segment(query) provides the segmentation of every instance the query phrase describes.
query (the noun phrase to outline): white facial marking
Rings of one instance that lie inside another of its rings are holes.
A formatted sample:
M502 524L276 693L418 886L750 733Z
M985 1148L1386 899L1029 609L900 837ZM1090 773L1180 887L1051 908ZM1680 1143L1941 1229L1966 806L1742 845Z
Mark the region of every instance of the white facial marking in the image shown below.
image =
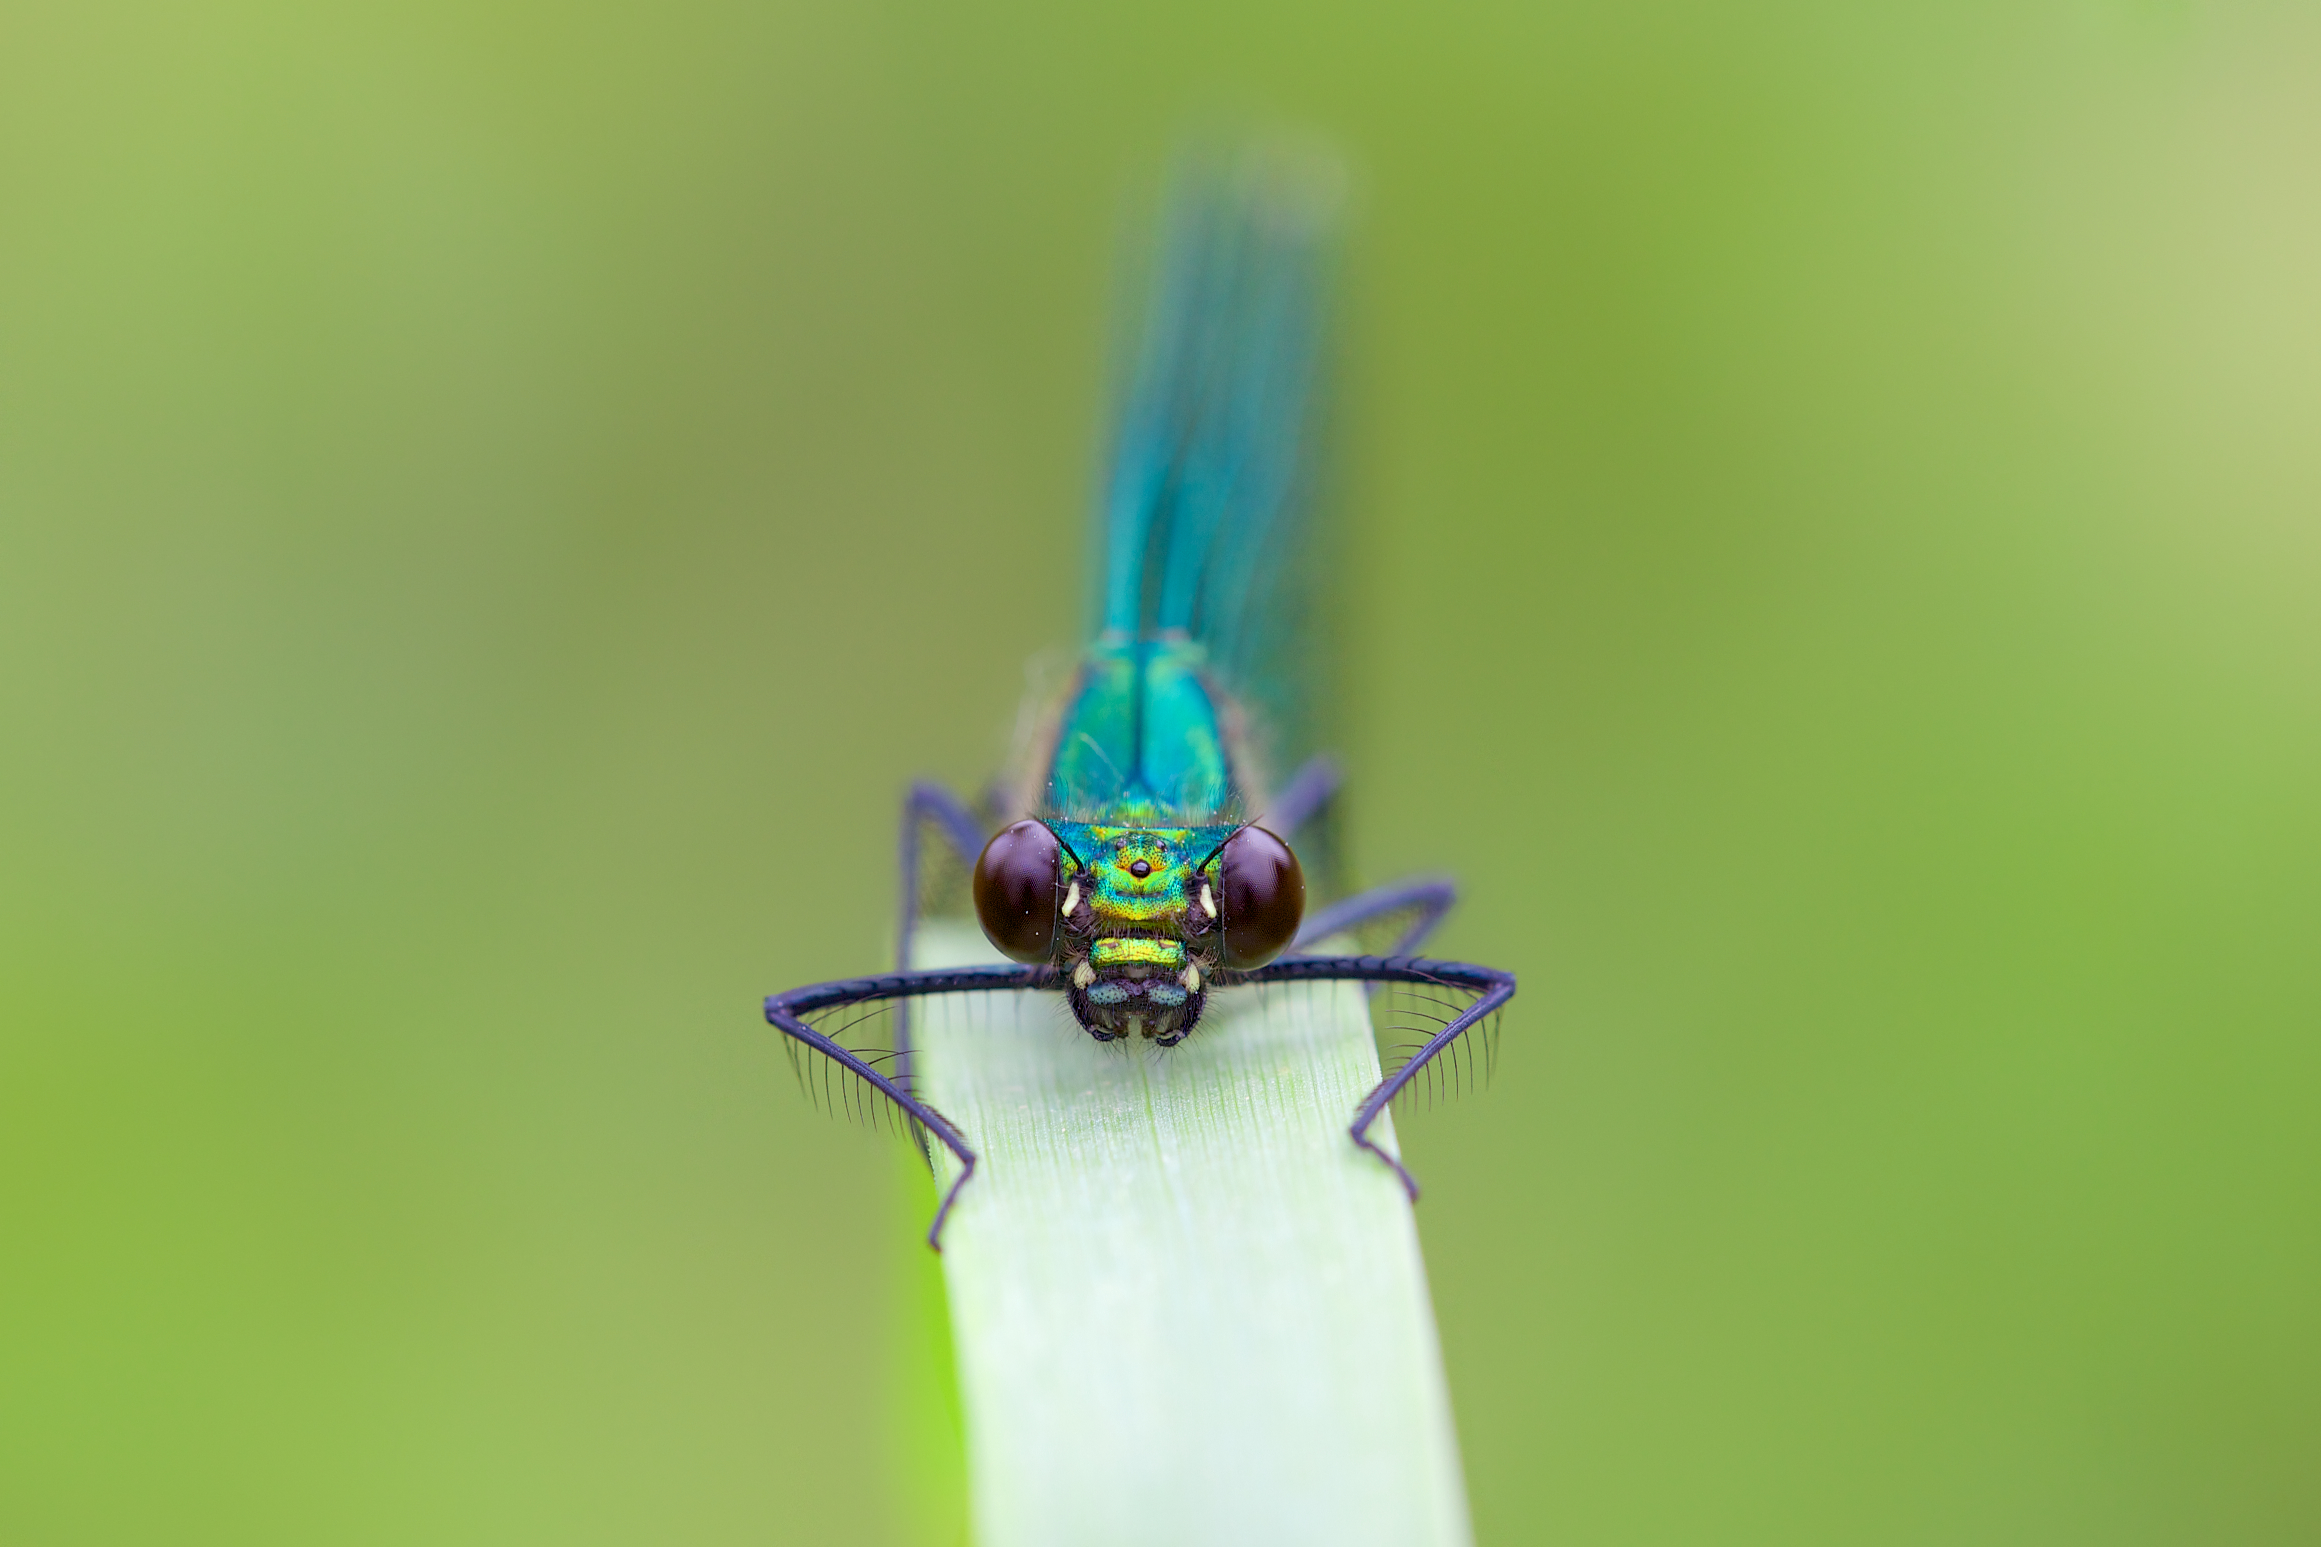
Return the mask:
M1180 980L1188 993L1199 993L1201 986L1201 978L1196 965L1187 963Z
M1087 989L1096 979L1091 965L1084 959L1075 969L1072 979L1075 986L1083 990Z
M1201 907L1208 916L1213 919L1219 915L1210 886L1204 881L1198 900Z
M1069 885L1062 907L1063 914L1068 917L1077 910L1079 895L1079 888L1076 878Z

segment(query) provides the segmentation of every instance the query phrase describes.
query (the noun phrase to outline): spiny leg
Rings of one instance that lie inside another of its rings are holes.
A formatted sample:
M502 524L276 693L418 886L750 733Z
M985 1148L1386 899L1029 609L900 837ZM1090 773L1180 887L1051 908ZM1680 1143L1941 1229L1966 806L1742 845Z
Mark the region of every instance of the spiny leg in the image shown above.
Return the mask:
M892 1075L808 1022L806 1016L882 1000L902 1001L934 993L1052 989L1060 987L1054 968L1043 965L1019 966L1011 964L914 971L813 985L770 997L765 1002L766 1020L793 1040L822 1055L890 1100L904 1115L924 1148L926 1135L942 1143L959 1160L962 1169L942 1198L928 1233L929 1246L940 1251L940 1233L950 1211L977 1164L976 1155L957 1126L907 1088L908 1074L899 1069Z
M1242 982L1352 981L1419 984L1477 994L1477 1000L1451 1018L1404 1065L1384 1077L1357 1109L1349 1133L1356 1144L1379 1158L1393 1170L1415 1203L1419 1187L1404 1166L1370 1137L1370 1130L1381 1114L1421 1070L1470 1031L1503 1008L1516 992L1515 975L1498 969L1417 957L1287 957L1241 977Z
M1414 950L1440 923L1457 901L1457 885L1445 878L1428 878L1380 886L1339 901L1310 916L1301 927L1295 945L1306 946L1397 912L1415 909L1417 917L1388 948L1398 956Z

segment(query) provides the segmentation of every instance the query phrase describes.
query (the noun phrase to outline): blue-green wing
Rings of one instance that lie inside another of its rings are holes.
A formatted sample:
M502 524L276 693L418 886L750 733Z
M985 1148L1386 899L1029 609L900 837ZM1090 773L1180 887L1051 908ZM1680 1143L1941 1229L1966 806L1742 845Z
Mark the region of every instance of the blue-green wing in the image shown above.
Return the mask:
M1095 537L1101 557L1096 643L1081 698L1065 713L1052 792L1059 806L1099 804L1138 789L1169 809L1221 808L1246 792L1249 769L1223 768L1204 735L1202 698L1184 690L1183 671L1197 670L1242 709L1264 775L1277 779L1314 747L1327 694L1323 674L1328 655L1317 604L1322 554L1313 529L1322 465L1326 315L1344 205L1342 166L1318 148L1265 143L1229 153L1189 153L1174 174L1161 254L1143 300L1139 343L1123 395Z

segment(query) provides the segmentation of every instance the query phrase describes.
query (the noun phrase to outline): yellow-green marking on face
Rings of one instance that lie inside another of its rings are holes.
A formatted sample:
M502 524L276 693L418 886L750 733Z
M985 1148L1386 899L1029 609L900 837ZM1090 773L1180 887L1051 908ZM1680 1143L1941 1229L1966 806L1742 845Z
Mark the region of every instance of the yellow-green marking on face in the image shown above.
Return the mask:
M1185 961L1185 946L1181 940L1112 937L1094 941L1091 951L1091 961L1099 968L1140 964L1179 968Z

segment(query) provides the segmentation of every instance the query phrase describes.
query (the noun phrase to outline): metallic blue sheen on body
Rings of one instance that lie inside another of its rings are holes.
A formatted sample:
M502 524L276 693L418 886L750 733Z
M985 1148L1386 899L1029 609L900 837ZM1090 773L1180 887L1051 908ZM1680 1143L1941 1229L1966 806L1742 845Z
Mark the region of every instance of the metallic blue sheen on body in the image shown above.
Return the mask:
M1321 333L1343 187L1337 163L1279 146L1219 162L1186 164L1144 314L1136 365L1126 381L1095 535L1101 557L1094 635L1027 772L1026 795L1065 850L1055 947L1076 1015L1093 1035L1141 1037L1172 1046L1197 1025L1208 987L1226 967L1221 853L1242 819L1262 819L1274 769L1309 753L1314 705L1323 695L1311 602L1316 564L1308 530L1323 406Z
M1165 239L1141 308L1140 341L1118 410L1106 482L1097 505L1093 636L1046 745L1035 748L1027 793L1044 817L1153 825L1199 825L1259 812L1272 778L1313 753L1315 707L1327 696L1316 598L1320 566L1307 521L1317 492L1326 356L1321 342L1344 190L1344 169L1324 151L1283 141L1222 155L1193 153L1179 166Z
M1329 699L1322 566L1308 520L1319 493L1326 353L1320 342L1345 178L1327 151L1286 141L1188 155L1177 173L1161 255L1146 296L1098 507L1090 642L1065 690L1038 705L1012 777L981 814L935 785L914 785L905 805L899 955L907 970L920 906L920 832L931 822L964 863L987 936L1024 965L915 970L812 987L767 999L766 1017L790 1039L894 1104L922 1144L940 1143L960 1164L928 1234L931 1245L978 1162L965 1133L915 1092L908 1015L897 1005L890 1049L872 1052L840 1040L868 1019L857 1006L924 995L1002 990L1058 991L1089 1036L1173 1047L1197 1029L1210 993L1236 984L1341 981L1406 984L1418 992L1421 1045L1353 1112L1349 1136L1417 1192L1397 1158L1370 1135L1391 1100L1514 994L1509 973L1406 956L1449 907L1453 889L1440 880L1376 889L1310 915L1290 835L1304 833L1338 786L1335 765L1318 753L1319 706ZM1276 957L1285 948L1407 915L1394 956ZM989 846L977 831L984 819L1006 823Z

